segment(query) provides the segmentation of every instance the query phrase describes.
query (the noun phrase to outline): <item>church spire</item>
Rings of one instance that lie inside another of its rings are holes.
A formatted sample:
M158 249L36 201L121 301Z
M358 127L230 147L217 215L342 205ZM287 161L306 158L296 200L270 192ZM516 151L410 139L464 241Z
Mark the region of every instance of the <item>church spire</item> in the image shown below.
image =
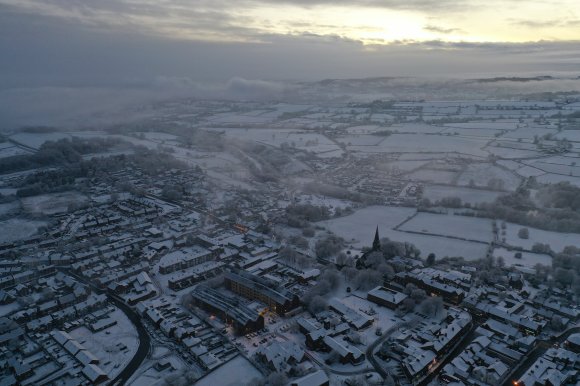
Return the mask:
M380 240L379 236L378 225L377 225L372 248L373 251L379 251L381 248Z

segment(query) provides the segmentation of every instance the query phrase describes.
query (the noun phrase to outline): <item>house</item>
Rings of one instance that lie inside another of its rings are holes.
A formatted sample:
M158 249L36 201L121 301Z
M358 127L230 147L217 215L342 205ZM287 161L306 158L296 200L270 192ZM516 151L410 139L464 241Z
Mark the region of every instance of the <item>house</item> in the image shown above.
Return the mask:
M365 359L365 355L357 348L353 346L342 340L339 340L329 336L325 336L323 340L325 345L327 346L327 349L338 354L339 356L339 361L344 364L349 363L354 364L358 364L362 363Z
M94 364L88 364L83 368L82 373L93 385L100 384L108 380L108 376L101 368Z
M330 308L338 313L341 317L343 321L347 323L356 330L360 330L365 328L371 326L374 321L374 318L366 314L357 311L347 306L334 297L328 303Z
M305 352L296 342L285 342L274 341L270 345L259 348L255 356L268 366L272 371L279 372L288 372L291 368L293 366L303 361L305 357Z
M378 305L386 307L390 309L395 309L399 307L408 296L405 294L382 286L378 286L367 293L367 300L368 300Z
M99 363L99 359L94 356L90 351L86 350L81 350L76 354L75 358L84 365L93 364L97 364Z

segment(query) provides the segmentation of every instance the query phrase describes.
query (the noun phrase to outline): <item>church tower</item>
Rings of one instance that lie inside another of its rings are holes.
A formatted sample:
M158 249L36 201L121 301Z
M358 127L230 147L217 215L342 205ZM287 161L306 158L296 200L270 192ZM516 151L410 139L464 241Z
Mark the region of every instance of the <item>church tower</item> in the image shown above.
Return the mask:
M378 224L377 226L372 247L373 252L374 251L378 251L381 250L380 238L379 237Z

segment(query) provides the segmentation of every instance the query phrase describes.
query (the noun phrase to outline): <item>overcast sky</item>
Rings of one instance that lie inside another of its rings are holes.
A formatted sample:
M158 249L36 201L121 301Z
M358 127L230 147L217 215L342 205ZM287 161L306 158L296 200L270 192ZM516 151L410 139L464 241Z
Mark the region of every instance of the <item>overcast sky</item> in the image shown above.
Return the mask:
M502 73L518 75L531 73L579 71L580 64L580 10L577 0L357 0L352 1L332 0L0 0L0 89L47 86L136 86L182 79L198 82L224 82L234 77L276 80L312 80L328 78L355 78L375 76L447 76Z

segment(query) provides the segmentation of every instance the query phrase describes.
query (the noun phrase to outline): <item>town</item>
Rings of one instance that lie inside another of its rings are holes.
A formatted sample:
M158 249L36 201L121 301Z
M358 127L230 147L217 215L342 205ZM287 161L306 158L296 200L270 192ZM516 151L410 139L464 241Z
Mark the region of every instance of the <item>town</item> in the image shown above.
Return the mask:
M77 131L48 127L28 127L3 133L0 139L0 385L290 385L295 386L358 385L578 385L580 377L580 94L555 93L515 98L487 98L460 101L405 98L364 102L246 102L188 99L154 103L147 108L151 116L129 122ZM349 88L342 81L315 87Z

